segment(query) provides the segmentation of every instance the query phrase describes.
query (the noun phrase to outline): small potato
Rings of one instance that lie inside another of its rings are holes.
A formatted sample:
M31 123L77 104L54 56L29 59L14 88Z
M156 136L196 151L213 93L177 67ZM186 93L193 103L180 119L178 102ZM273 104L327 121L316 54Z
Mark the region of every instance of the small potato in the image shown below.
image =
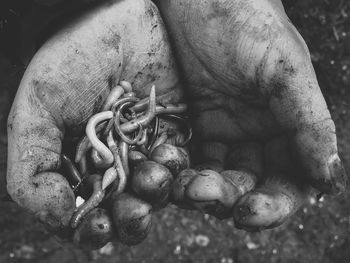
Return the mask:
M193 205L198 209L214 216L220 219L229 218L232 214L233 207L237 199L241 196L237 187L224 177L220 174L212 170L202 170L191 180L186 188L185 193L186 198L190 200Z
M188 154L183 148L174 146L175 145L167 144L162 144L157 147L151 152L150 159L154 161L163 165L169 169L174 176L176 176L183 170L189 168L190 164L189 156Z
M253 191L249 192L240 199L235 206L233 215L236 227L244 230L253 232L271 228L281 225L285 221L298 210L303 203L306 197L307 189L304 187L284 178L270 177L266 182Z
M149 202L154 206L158 207L168 202L169 193L171 184L173 180L173 176L169 170L164 166L160 164L153 161L146 161L135 167L131 185L134 192L143 199Z
M187 186L195 176L199 174L197 170L191 169L186 169L181 172L180 172L175 180L172 185L171 193L171 197L170 198L172 203L173 203L179 207L185 209L194 209L194 208L191 204L190 200L187 200L185 195L185 191Z
M127 193L123 193L119 195L113 196L112 195L113 205L112 211L113 215L113 220L120 242L127 245L135 245L143 241L147 236L150 230L152 224L151 205L142 200L135 197Z
M243 195L248 192L255 188L256 182L257 182L257 178L254 174L242 171L228 170L226 170L220 173L227 179L232 182L232 184L236 186L239 190L241 195Z
M77 245L89 249L93 249L93 250L101 248L111 240L113 236L113 226L112 221L109 215L106 210L100 208L96 208L86 215L82 222L78 227L74 233L73 242Z

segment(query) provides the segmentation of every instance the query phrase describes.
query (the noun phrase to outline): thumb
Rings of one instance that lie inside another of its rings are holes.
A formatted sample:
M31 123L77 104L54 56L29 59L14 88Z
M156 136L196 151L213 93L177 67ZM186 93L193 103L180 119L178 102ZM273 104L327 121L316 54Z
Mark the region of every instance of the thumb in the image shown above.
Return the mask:
M345 172L338 154L335 126L327 107L326 103L320 90L307 48L300 35L293 28L289 30L288 37L284 36L275 43L279 48L271 51L264 71L268 76L269 80L266 87L268 91L270 107L277 120L288 133L293 151L302 165L310 176L312 185L325 193L336 193L345 191L346 177Z
M30 93L30 89L21 86L18 92L12 107L8 120L8 152L7 189L13 200L37 216L52 230L57 230L67 226L75 207L75 198L70 186L66 179L60 174L55 172L60 166L61 142L63 138L63 132L58 127L55 120L51 116L41 105L34 95Z

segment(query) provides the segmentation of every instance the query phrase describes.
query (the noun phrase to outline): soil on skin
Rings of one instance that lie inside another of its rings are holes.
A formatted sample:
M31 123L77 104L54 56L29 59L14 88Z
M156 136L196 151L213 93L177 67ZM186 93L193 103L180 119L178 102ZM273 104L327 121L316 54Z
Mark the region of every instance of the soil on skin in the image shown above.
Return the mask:
M147 240L138 246L130 247L119 244L111 244L98 251L82 251L69 244L63 244L47 233L41 225L30 215L13 203L0 201L0 262L58 262L62 263L75 262L218 262L226 263L251 262L300 262L345 263L350 262L350 191L338 197L325 197L319 201L313 198L294 216L282 226L276 229L253 234L235 229L232 220L220 221L199 212L181 210L171 206L156 213L151 232ZM350 105L350 2L346 0L285 0L284 4L291 19L305 39L310 49L319 82L337 126L339 145L348 171L350 171ZM0 6L0 196L4 196L6 189L6 143L5 124L9 108L15 92L24 70L17 55L16 48L17 40L13 33L17 31L16 18L25 13L26 9L17 4L22 1L17 0L12 2L13 6Z

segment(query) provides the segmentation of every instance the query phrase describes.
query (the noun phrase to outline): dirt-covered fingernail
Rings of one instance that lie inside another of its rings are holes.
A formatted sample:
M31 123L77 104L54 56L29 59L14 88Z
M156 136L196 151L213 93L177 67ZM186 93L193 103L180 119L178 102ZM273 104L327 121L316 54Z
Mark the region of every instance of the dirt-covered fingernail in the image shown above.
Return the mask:
M339 194L345 192L346 187L347 183L347 176L343 165L341 160L338 155L333 155L330 159L329 163L330 183L330 193L335 194Z

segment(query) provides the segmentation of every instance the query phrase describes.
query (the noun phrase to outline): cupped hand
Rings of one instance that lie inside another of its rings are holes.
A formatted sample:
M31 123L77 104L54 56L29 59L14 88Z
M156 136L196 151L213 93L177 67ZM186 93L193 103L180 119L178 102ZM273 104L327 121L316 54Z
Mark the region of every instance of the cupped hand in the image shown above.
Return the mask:
M105 1L94 5L63 25L61 29L40 48L27 68L20 85L8 119L8 157L7 188L14 201L34 214L51 230L56 233L61 233L68 229L70 220L75 209L75 196L64 174L57 173L61 163L62 144L70 138L82 136L87 122L90 117L100 111L110 91L122 80L130 81L138 98L149 96L151 85L155 85L158 98L171 103L181 99L178 77L165 30L156 7L152 2L140 0L128 0L126 1ZM131 218L143 211L150 213L149 205L132 196L125 196L117 202L116 215L119 209L127 209ZM109 221L102 211L95 211L95 217L90 216L91 223ZM129 227L126 214L121 218L123 226ZM129 210L128 206L135 208L136 212ZM75 238L84 240L88 237L84 236ZM137 236L133 236L134 240L138 240Z
M168 30L180 68L186 79L186 91L189 96L189 105L192 109L194 135L197 145L196 158L200 169L216 170L200 172L188 171L181 175L175 186L174 195L175 201L180 204L189 203L194 207L221 218L234 215L236 226L250 230L257 230L277 226L296 211L304 201L309 191L310 185L324 193L338 193L344 191L346 178L338 153L335 127L318 84L306 44L289 20L280 0L253 0L249 1L205 0L196 1L176 0L156 1Z
M252 230L275 226L295 212L305 198L310 184L324 192L333 193L343 190L345 177L337 151L334 126L319 88L305 44L287 18L280 3L276 1L203 1L163 1L158 4L177 57L179 67L184 74L194 127L194 142L197 146L191 157L198 163L199 170L208 169L212 171L185 171L174 184L176 202L197 208L222 218L234 215L236 226ZM8 168L8 191L16 202L38 216L50 229L59 232L67 228L75 207L74 194L64 176L58 173L63 142L69 137L81 135L88 119L100 110L110 90L122 79L132 82L138 97L145 97L153 84L157 87L157 95L162 95L165 101L175 102L181 99L178 77L164 28L157 10L150 1L110 1L94 6L88 11L67 24L40 49L28 67L20 85L8 122L9 147ZM140 210L151 211L143 201L126 194L121 197L112 213L118 214L118 209L128 209L131 203ZM119 218L126 227L130 226L123 218ZM103 212L94 212L105 219Z

